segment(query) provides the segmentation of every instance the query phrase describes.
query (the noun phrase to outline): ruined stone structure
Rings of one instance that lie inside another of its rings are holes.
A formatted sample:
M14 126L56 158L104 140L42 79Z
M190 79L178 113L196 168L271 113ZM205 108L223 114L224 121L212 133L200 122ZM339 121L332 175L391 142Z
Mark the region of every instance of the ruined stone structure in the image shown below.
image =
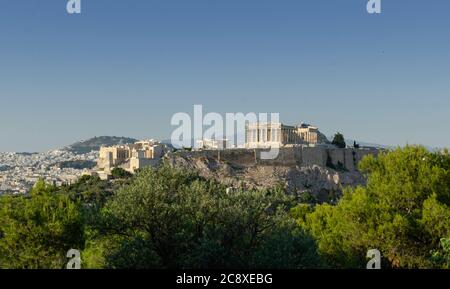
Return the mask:
M269 122L263 123L257 122L259 123L251 123L246 125L246 133L245 148L260 148L281 147L289 145L315 145L319 142L318 133L319 133L318 128L304 123L298 126L291 126L276 122Z
M133 173L138 169L155 164L160 159L161 159L164 153L164 146L159 142L152 140L148 140L144 141L139 141L133 144L124 145L108 147L100 147L99 158L97 162L98 174L103 177L110 174L112 169L116 167L119 167Z

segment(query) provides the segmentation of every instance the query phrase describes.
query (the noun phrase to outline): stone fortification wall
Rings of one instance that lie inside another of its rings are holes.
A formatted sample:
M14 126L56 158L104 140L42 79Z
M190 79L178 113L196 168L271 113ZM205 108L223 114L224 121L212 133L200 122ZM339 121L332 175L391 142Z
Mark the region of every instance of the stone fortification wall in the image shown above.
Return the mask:
M286 148L280 148L279 152L276 158L272 159L262 159L261 153L269 150L259 149L233 149L217 151L212 150L183 152L184 156L197 157L206 157L216 159L237 167L249 167L257 165L278 166L311 166L315 165L323 167L329 167L339 169L345 169L351 171L357 170L357 165L364 156L371 154L376 156L380 150L373 148L356 149L348 148L343 149L324 147L288 147Z

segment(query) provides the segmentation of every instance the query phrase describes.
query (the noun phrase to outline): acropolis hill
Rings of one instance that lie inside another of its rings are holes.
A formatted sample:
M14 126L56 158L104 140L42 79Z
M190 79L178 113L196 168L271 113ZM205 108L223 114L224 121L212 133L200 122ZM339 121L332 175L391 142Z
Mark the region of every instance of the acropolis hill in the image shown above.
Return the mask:
M304 123L298 126L292 126L271 122L250 124L246 126L245 139L245 144L239 147L231 147L226 139L213 140L209 139L197 140L197 145L193 150L187 149L174 149L170 146L154 140L140 141L133 143L101 148L96 172L103 178L108 178L114 167L119 167L133 173L138 169L147 166L156 166L162 163L197 171L205 177L213 177L233 189L267 188L280 185L284 187L288 193L296 194L300 196L307 194L320 201L327 201L334 200L341 192L343 186L353 186L365 183L364 177L358 170L358 164L365 155L376 155L380 152L377 148L356 146L352 147L340 148L331 144L318 128ZM276 146L277 152L273 158L268 159L262 156Z
M269 160L260 158L264 149L247 149L188 151L182 150L166 154L163 161L173 166L199 171L203 177L212 177L232 188L259 189L273 187L279 185L283 186L287 193L295 194L301 197L307 194L319 201L334 201L341 194L343 186L355 186L365 184L365 179L357 168L359 162L365 155L377 155L380 150L373 148L345 148L315 147L282 147L279 152L278 157Z
M302 198L313 198L317 201L335 201L342 191L343 186L353 186L364 184L365 179L358 170L358 164L365 155L378 155L379 149L371 147L361 147L355 143L354 147L339 148L331 143L316 127L305 123L293 126L280 123L267 122L265 123L251 123L246 126L245 137L245 143L242 148L227 149L223 150L220 148L225 146L227 140L217 142L201 141L199 151L170 153L165 156L165 160L172 165L197 170L206 177L213 177L226 184L231 188L266 188L280 185L285 188L287 193L295 194ZM267 151L275 148L279 149L273 158L266 159Z

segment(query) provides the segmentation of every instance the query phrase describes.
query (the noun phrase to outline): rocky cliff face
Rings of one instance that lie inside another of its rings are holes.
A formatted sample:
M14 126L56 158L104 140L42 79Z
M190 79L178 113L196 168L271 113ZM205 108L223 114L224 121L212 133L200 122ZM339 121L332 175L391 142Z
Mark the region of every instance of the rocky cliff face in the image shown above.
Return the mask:
M198 171L202 177L213 178L228 186L236 188L255 189L273 188L278 185L282 185L289 194L294 194L302 198L312 198L319 202L331 202L336 200L341 195L343 187L348 186L355 186L364 184L365 180L362 174L357 171L337 171L331 168L314 165L310 166L281 166L269 165L239 166L227 161L218 161L217 159L206 156L193 155L178 153L165 155L164 161L172 166L184 168Z

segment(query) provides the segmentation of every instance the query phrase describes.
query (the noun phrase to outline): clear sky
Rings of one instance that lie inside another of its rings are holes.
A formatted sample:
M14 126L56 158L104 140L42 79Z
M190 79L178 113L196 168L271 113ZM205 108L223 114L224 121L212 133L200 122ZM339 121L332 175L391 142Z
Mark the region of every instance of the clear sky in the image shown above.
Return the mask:
M400 145L416 143L439 147L450 146L450 0L382 0L382 15L368 15L365 0L82 0L82 15L68 15L65 10L66 0L0 0L0 151L39 151L54 148L94 136L107 135L168 139L173 129L169 121L175 112L193 113L193 104L203 104L205 112L279 112L283 121L291 125L304 121L317 125L328 136L339 130L348 138L389 145Z

